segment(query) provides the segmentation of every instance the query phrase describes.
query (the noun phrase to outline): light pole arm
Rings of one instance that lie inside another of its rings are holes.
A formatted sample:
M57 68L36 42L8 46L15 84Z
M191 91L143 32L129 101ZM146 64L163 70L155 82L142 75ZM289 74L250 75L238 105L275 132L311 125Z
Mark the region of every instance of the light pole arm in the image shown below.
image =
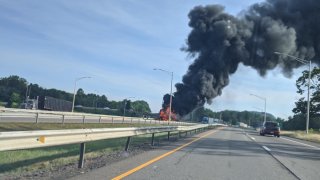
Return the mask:
M264 122L266 122L266 99L267 98L263 97L253 94L249 94L251 95L263 100L264 100L265 104L264 102L264 112L265 110L264 118Z
M266 99L267 98L263 97L253 94L249 94L256 97L265 101Z
M307 60L296 57L288 54L278 52L274 52L275 54L287 56L292 58L304 64L307 64L309 62Z

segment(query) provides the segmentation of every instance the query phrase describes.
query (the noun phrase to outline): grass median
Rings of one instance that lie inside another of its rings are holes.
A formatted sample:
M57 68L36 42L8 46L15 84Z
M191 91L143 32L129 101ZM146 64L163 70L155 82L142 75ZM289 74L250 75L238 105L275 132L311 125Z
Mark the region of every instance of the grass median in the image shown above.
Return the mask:
M16 175L26 173L31 173L38 170L53 170L65 165L72 164L76 166L79 156L79 144L72 144L70 145L66 145L42 148L24 150L8 151L0 152L0 174ZM8 131L39 130L62 129L98 128L106 128L129 127L160 126L153 124L63 124L49 124L45 123L41 124L21 123L0 123L0 132ZM86 143L86 150L85 159L94 158L124 150L127 138L119 138L115 139L101 140ZM131 146L147 143L150 143L151 139L151 133L146 135L136 136L132 138ZM155 136L155 140L157 141L166 137L166 133L157 133Z

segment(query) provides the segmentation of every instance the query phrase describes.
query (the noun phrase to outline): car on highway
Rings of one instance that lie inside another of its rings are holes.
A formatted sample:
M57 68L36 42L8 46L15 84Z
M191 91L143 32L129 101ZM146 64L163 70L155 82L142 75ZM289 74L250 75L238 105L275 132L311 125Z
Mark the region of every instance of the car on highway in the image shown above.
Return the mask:
M268 121L264 123L263 124L263 125L260 130L260 135L264 136L266 134L272 135L278 137L280 137L280 130L279 123L274 122L270 122Z

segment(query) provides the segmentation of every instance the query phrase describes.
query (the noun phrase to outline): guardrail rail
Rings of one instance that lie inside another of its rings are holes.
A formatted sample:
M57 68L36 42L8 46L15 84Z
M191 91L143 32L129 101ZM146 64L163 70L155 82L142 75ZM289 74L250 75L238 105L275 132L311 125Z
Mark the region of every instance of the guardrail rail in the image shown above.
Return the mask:
M186 126L171 126L149 127L135 128L137 127L123 128L105 128L83 129L54 130L47 130L25 131L0 132L0 151L16 150L25 149L44 147L61 145L72 144L80 144L80 155L78 168L82 168L84 163L85 143L91 141L106 139L112 139L116 138L127 137L127 142L125 148L126 152L128 150L131 139L131 137L141 135L148 134L152 134L151 145L153 145L154 139L154 134L159 133L168 132L168 140L170 137L170 132L178 132L180 137L180 132L188 132L200 130L203 130L211 126L207 124L196 124L198 125Z
M195 123L175 121L163 121L154 119L150 119L135 117L130 117L118 116L95 114L84 113L72 112L62 112L54 111L34 110L20 109L8 108L0 108L0 122L24 122L41 123L63 123L61 124L68 123L128 123L135 124L153 124L176 125L194 125Z

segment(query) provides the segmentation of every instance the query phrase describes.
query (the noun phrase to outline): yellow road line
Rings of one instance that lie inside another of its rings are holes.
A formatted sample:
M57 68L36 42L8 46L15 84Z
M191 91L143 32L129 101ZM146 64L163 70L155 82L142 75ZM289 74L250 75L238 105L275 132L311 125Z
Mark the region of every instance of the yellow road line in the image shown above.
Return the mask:
M134 168L124 173L113 178L112 180L121 180L121 179L126 177L142 169L159 160L174 153L175 152L193 143L194 142L199 140L207 136L216 132L216 130L214 130L204 135L189 142L177 148L159 156L149 161Z

